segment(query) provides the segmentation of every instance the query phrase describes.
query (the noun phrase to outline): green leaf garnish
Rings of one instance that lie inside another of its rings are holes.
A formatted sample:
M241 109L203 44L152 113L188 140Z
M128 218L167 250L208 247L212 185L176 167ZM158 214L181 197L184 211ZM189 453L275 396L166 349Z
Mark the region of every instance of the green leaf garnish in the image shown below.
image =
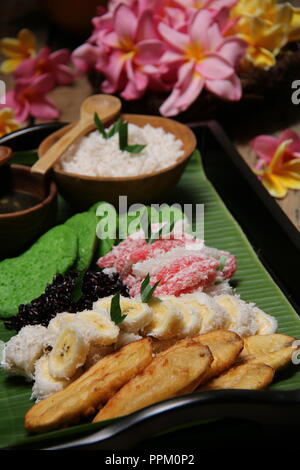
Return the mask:
M118 130L119 132L119 146L120 150L124 151L128 144L128 122L121 122L121 123Z
M148 240L149 245L158 239L164 234L166 234L166 231L168 223L166 224L165 224L160 228L158 232L153 233L152 235L152 232L149 239ZM169 225L168 230L169 230L167 233L171 234L173 230L175 225L175 221L174 221Z
M220 264L218 268L217 267L217 271L222 271L227 261L227 257L225 256L221 256L220 260Z
M120 150L129 152L130 153L139 153L147 146L145 145L138 145L140 144L132 145L128 145L128 122L123 122L121 121L118 127L119 137L119 146Z
M120 293L116 293L113 297L111 301L110 312L110 316L112 321L117 325L123 322L127 315L123 315L122 312L120 305Z
M140 153L146 146L147 145L138 144L134 144L136 145L127 145L124 150L130 153L137 154L135 153Z
M108 138L112 137L114 135L119 131L119 127L120 127L122 122L120 117L113 125L110 129L106 134Z
M150 284L150 277L148 273L141 285L141 299L143 303L148 303L151 299L156 288L160 282L160 280L156 282L152 287Z
M78 276L75 282L75 284L73 288L71 296L72 302L76 303L80 299L82 295L82 291L83 279L86 272L86 270L85 270L78 272Z
M96 126L103 137L104 139L108 139L110 138L119 131L119 129L122 123L121 119L118 119L108 131L106 131L104 125L99 117L97 113L94 113L94 121Z
M97 113L94 113L94 120L95 124L103 138L106 139L108 138L107 133L106 133L104 125L100 119Z

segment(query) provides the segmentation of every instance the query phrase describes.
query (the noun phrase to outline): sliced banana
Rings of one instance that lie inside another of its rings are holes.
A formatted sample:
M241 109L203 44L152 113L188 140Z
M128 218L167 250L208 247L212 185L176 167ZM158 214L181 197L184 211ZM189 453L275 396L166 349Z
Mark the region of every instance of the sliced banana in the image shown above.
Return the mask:
M141 302L139 298L134 299L121 296L120 299L120 305L123 315L126 315L126 317L120 325L120 329L130 333L138 333L142 330L151 322L152 318L152 312L149 306L145 303ZM97 303L97 308L105 308L109 315L111 303L112 297L105 297L107 298L100 299Z
M92 310L97 311L105 316L110 319L110 311L108 305L107 299L108 297L104 297L106 298L102 298L93 303L93 305ZM112 299L111 298L111 297L108 298ZM110 307L110 304L109 305Z
M60 331L61 329L63 324L71 322L74 322L76 318L76 314L68 313L66 312L65 312L57 314L49 323L48 326L48 331L53 335L57 335Z
M247 303L240 299L239 295L231 295L227 294L215 297L214 296L215 301L225 309L228 315L228 322L225 327L230 330L235 332L241 336L247 336L254 335L257 331L258 327L255 314L253 310L253 305Z
M106 316L98 311L85 311L79 312L76 316L75 324L83 322L82 332L85 336L88 343L92 345L105 346L109 345L116 342L119 334L119 327Z
M61 331L58 336L52 350L49 354L49 370L52 377L56 378L69 379L76 373L77 369L85 363L89 349L89 345L79 327L74 323L67 324L63 326Z
M107 346L91 346L88 353L84 366L85 371L86 370L93 366L96 363L105 356L114 352L114 346L116 345L111 345Z
M264 312L257 307L254 307L253 310L256 320L258 328L256 334L261 335L274 334L277 330L278 324L276 318Z
M169 303L177 308L181 315L181 324L180 331L178 336L183 337L192 336L200 332L201 324L201 318L198 314L196 308L190 304L186 302L184 298L172 296L162 296L161 299L169 302Z
M187 294L180 297L182 301L188 305L192 306L201 320L200 328L199 333L205 333L212 330L225 327L228 317L225 310L211 297L204 293L194 293L192 294Z
M182 327L183 316L180 311L178 305L173 303L168 300L165 300L161 298L154 298L148 303L152 311L152 319L151 321L144 330L144 334L160 339L169 339L177 336L181 333Z
M48 346L50 339L49 333L45 327L40 325L29 325L22 328L17 335L13 336L5 345L3 359L1 363L1 368L12 375L20 375L25 377L29 380L32 380L34 376L35 362L41 357L44 352L44 348Z
M142 339L142 336L133 333L121 332L120 333L117 340L117 341L114 346L116 350L134 341L138 341L138 340Z
M39 401L49 396L54 393L64 389L64 388L70 384L70 380L64 379L60 379L52 377L49 370L48 355L43 355L35 364L35 381L32 390L32 394L31 398L33 398Z

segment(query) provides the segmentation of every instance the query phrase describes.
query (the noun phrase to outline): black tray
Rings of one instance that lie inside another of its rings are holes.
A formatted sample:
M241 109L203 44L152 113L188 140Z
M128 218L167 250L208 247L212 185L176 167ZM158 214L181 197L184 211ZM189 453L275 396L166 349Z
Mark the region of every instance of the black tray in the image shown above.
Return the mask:
M258 256L275 281L283 291L296 310L300 314L299 266L300 262L300 233L274 199L270 195L245 162L217 122L212 121L189 124L196 134L206 174L232 214L240 225L254 248Z
M140 449L179 448L201 449L216 448L215 438L222 439L217 442L217 448L227 447L233 441L241 447L249 445L248 438L257 446L265 446L267 441L282 440L282 433L286 432L290 440L297 429L300 415L300 391L273 391L219 390L184 396L157 404L139 411L87 436L69 442L57 443L52 437L47 446L48 449L127 449L136 447ZM256 250L259 257L299 313L300 297L297 274L299 265L300 239L299 233L241 158L220 127L216 122L190 124L196 134L206 173L227 206L241 226ZM0 139L0 145L9 145L14 151L35 149L47 135L61 127L62 123L51 123L20 130ZM173 427L183 426L189 428L149 439L148 438ZM205 423L194 423L200 417ZM280 416L280 428L278 424L278 416Z

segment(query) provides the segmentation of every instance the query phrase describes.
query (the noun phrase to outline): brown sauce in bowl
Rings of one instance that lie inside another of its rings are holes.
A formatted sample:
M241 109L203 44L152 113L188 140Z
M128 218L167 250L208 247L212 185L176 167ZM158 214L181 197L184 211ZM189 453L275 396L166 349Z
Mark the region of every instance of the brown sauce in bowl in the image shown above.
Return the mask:
M11 191L13 192L8 192L0 196L0 214L5 214L19 212L30 208L40 203L42 201L35 196L31 194L20 191Z

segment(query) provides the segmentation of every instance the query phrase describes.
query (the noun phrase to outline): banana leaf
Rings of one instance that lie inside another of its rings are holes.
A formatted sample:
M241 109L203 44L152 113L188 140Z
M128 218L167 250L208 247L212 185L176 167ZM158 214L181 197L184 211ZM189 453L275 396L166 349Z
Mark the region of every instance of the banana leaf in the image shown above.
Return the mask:
M279 332L300 338L300 319L292 306L261 263L240 227L231 215L204 173L199 153L195 152L180 182L165 202L171 204L176 202L181 204L188 203L201 203L205 205L205 240L207 245L230 251L236 255L238 267L234 280L236 286L236 290L244 300L254 302L263 310L277 318L279 327ZM109 423L84 424L46 434L35 436L29 436L23 426L23 419L25 412L34 404L30 401L31 385L18 378L9 378L1 371L0 376L0 447L10 446L14 444L20 444L37 447L43 447L47 444L70 439L96 430ZM292 365L284 374L279 374L270 388L280 390L300 389L300 370L298 366ZM5 342L11 335L0 322L0 339Z

